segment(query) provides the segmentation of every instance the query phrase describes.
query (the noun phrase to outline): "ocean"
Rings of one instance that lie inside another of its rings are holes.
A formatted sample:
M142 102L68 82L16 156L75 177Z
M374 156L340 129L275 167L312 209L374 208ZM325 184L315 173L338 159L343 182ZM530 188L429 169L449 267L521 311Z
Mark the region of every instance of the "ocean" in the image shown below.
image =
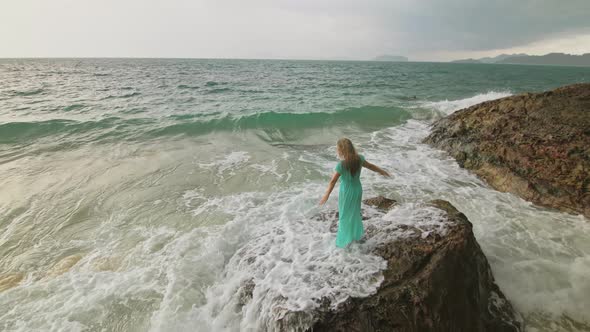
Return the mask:
M337 161L335 146L338 137L349 137L362 155L394 175L388 179L366 171L362 174L364 197L382 195L400 201L395 217L406 223L420 223L411 206L436 198L448 200L468 217L501 289L524 317L529 331L590 331L590 223L585 218L531 205L514 195L493 190L443 152L420 143L433 121L469 105L518 93L546 90L577 82L590 82L590 68L507 65L320 61L160 59L0 59L0 331L276 331L275 321L287 310L309 310L319 305L319 298L327 297L337 304L352 296L370 295L378 286L385 262L359 243L344 251L336 247L328 224L312 220L314 214L337 207L337 188L325 207L317 206ZM241 308L241 287L253 277L257 286L251 301ZM291 331L305 330L307 322L292 322Z

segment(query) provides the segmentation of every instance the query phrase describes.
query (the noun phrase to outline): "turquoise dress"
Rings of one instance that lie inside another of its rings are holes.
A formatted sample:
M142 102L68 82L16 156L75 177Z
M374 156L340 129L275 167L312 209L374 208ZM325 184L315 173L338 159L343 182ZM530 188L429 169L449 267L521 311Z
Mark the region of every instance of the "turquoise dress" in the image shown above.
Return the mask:
M355 175L351 175L349 171L343 167L341 160L334 170L340 174L340 184L338 201L339 217L338 229L336 239L336 246L344 248L351 242L355 240L360 240L364 233L361 214L362 186L360 180L360 174L363 166L357 171ZM359 155L362 164L365 160L363 156Z

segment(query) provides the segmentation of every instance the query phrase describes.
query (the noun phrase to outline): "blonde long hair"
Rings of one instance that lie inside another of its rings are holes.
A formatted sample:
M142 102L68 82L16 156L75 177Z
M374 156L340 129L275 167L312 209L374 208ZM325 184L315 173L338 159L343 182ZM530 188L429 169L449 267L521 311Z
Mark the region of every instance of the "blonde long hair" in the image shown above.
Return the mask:
M337 143L337 149L338 153L343 160L342 164L350 173L352 175L356 174L360 169L362 165L361 164L360 158L357 153L351 141L347 138L340 138Z

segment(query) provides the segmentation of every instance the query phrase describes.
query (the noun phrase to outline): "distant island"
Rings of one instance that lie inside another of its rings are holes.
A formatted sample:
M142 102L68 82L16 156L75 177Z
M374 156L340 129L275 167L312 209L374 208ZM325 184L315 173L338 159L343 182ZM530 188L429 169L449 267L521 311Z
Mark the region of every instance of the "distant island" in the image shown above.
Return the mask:
M407 62L408 60L408 58L404 56L394 55L382 55L374 58L373 61L381 61L400 62Z
M545 55L539 56L523 54L504 54L494 57L488 57L477 59L471 59L473 58L450 61L453 63L476 63L515 64L540 65L576 66L590 66L590 53L579 55L575 55L560 53L550 53Z

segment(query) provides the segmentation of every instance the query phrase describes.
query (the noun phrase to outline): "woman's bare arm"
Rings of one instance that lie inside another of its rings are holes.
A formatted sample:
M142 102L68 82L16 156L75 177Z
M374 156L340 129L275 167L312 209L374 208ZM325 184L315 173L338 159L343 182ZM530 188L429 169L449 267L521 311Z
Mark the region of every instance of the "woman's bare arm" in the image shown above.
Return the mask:
M378 173L384 176L389 177L390 177L390 174L386 171L375 165L365 160L362 166L370 170Z
M340 174L336 172L335 172L332 177L330 181L327 189L319 204L322 205L327 201L334 187L340 176Z

